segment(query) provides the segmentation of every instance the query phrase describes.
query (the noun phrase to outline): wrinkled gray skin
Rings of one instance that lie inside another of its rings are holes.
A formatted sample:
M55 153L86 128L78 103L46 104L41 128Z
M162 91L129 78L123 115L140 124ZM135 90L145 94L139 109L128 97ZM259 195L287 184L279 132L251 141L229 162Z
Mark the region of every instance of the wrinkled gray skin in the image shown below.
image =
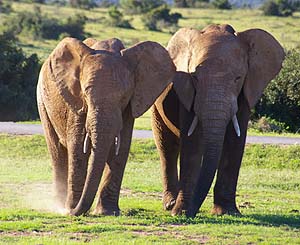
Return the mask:
M218 169L217 181L214 190L214 206L213 213L218 214L229 213L240 214L235 202L237 180L244 148L250 111L254 106L268 83L280 71L284 56L284 51L278 42L269 34L263 30L251 29L237 34L230 25L212 25L202 30L186 28L180 29L170 40L167 49L177 68L177 72L172 82L157 100L153 108L153 117L152 123L157 147L160 154L164 192L163 201L165 209L172 210L172 215L180 215L184 213L191 218L195 216L208 193L217 169ZM180 174L177 173L177 159L180 152Z
M156 42L142 42L126 50L120 40L112 39L101 42L92 39L88 39L83 42L72 38L67 38L61 41L42 66L39 79L37 93L39 111L45 134L48 147L52 160L55 195L59 208L72 215L79 215L85 213L90 209L99 187L99 198L94 214L119 215L118 203L121 183L129 151L131 141L134 119L146 111L169 83L175 72L175 67L166 50Z

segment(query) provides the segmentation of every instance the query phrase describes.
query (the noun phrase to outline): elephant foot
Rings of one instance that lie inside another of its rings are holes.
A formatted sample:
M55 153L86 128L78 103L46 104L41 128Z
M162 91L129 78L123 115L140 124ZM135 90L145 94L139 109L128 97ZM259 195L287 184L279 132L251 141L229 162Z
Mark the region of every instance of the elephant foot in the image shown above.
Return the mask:
M181 200L176 200L176 203L171 212L171 215L174 216L178 216L185 215L187 211L186 205L183 204L185 203Z
M100 207L96 207L96 208L93 212L92 214L94 215L98 215L113 216L119 216L120 214L120 210L119 208L115 208L109 207L110 208Z
M226 207L216 204L214 204L214 206L212 210L211 211L212 214L217 215L225 215L223 214L238 216L242 216L241 212L238 209L234 204L234 206L230 206Z
M174 195L170 192L169 191L165 191L163 197L163 204L164 210L173 210L171 209L175 206L176 202L176 198L175 195Z

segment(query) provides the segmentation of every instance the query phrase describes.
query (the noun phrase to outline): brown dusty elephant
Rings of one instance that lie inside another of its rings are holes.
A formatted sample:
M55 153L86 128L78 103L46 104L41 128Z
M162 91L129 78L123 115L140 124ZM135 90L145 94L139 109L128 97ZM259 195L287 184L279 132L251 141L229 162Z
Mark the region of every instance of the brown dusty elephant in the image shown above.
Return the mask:
M236 188L245 142L250 111L261 96L264 89L270 80L274 78L281 68L284 57L284 52L280 44L268 33L259 29L250 29L243 32L236 33L230 25L211 25L202 30L184 28L175 33L169 42L167 49L177 68L177 72L172 82L156 101L153 110L152 125L158 150L160 155L164 190L163 201L165 209L172 210L173 216L184 213L190 217L194 217L202 204L210 188L217 169L218 169L216 183L214 189L214 203L213 214L232 213L239 214L236 204ZM180 152L180 172L178 178L177 165L177 159Z
M92 39L88 39L83 42L72 38L65 38L57 46L43 65L39 77L37 92L39 113L43 126L49 151L52 159L55 196L59 206L72 215L79 215L85 213L90 209L102 178L99 193L99 198L94 214L119 215L119 207L118 203L121 183L130 147L134 120L145 112L170 82L175 72L175 67L166 50L157 43L148 41L139 43L124 50L123 44L118 39L114 39L98 42Z

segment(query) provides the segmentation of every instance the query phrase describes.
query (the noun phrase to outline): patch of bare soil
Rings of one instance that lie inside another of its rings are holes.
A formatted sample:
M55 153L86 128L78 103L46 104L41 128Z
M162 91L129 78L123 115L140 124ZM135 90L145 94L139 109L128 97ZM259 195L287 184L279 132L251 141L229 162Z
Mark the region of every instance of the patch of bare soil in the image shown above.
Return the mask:
M40 237L47 236L47 237L51 236L55 237L59 237L61 235L58 233L49 232L33 231L30 232L26 231L21 231L5 232L1 232L0 230L0 236L5 237L3 236L10 237ZM98 239L98 235L86 233L81 233L78 232L74 233L64 233L63 236L73 241L77 241L81 243L87 243L95 239Z
M133 234L140 236L154 236L152 235L159 236L168 236L173 237L180 240L185 241L192 241L197 243L198 244L205 244L209 241L209 237L204 235L189 235L183 234L177 231L172 231L162 228L161 230L147 231L141 230L137 230L133 231Z

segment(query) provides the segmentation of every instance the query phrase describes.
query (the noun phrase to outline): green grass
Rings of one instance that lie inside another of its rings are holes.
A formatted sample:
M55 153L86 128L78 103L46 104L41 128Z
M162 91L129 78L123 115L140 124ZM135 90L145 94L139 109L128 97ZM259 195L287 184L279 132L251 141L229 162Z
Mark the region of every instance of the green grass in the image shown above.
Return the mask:
M72 217L60 215L51 211L52 206L51 195L51 168L44 138L40 136L14 136L0 135L0 244L103 244L197 244L201 243L214 244L300 244L300 185L299 181L300 171L300 146L281 147L277 146L247 145L239 181L237 201L244 217L226 216L212 216L209 212L212 205L212 193L210 193L203 205L200 212L194 220L180 217L171 217L169 213L162 210L161 197L161 189L159 158L153 140L133 140L130 154L123 181L120 204L123 214L119 217L100 217L89 215L82 217Z

